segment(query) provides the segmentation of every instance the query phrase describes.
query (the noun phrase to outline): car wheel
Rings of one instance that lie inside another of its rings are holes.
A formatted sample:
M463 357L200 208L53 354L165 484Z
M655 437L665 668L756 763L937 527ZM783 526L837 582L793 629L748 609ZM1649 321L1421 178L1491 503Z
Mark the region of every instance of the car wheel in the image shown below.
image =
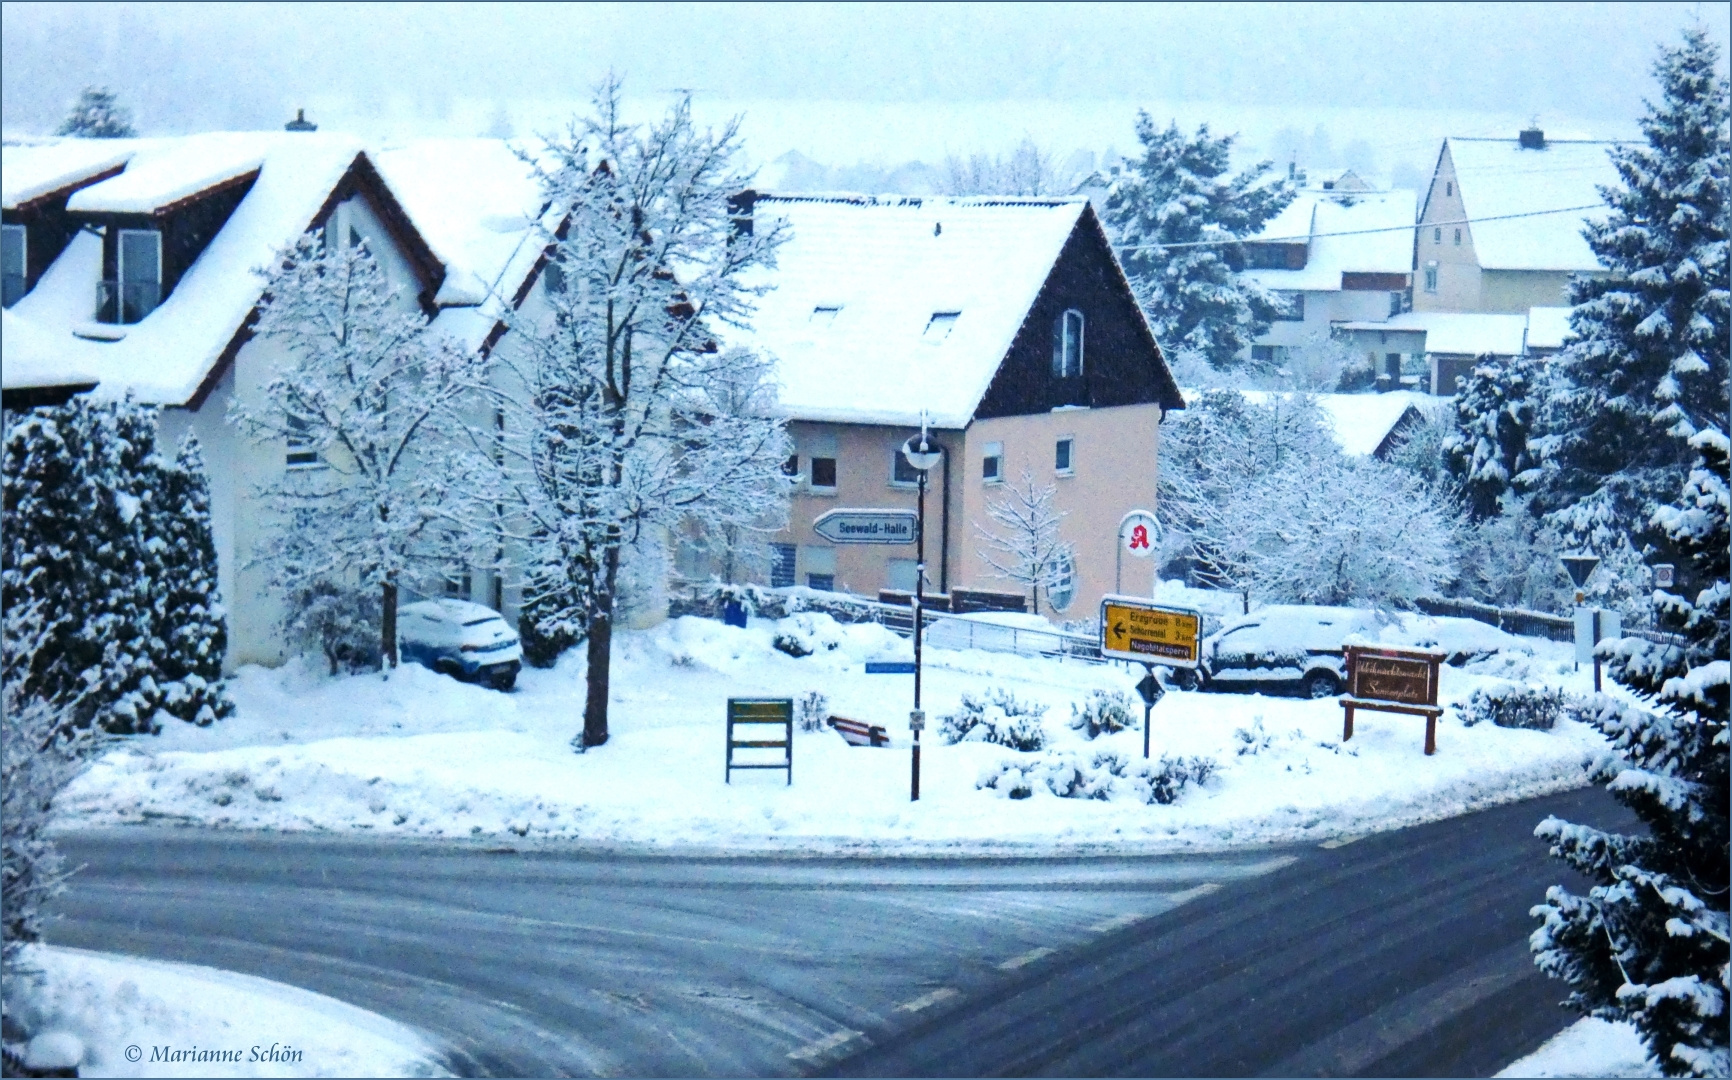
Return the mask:
M1331 673L1323 671L1317 671L1307 676L1303 685L1307 697L1314 699L1319 699L1337 696L1340 692L1338 679Z
M490 683L494 689L504 692L508 692L512 690L515 684L516 672L509 672L494 676Z
M1182 691L1194 691L1198 689L1200 684L1198 675L1194 670L1180 668L1172 670L1168 680L1171 686Z
M437 660L433 665L433 670L437 673L461 680L461 673L457 665L449 660Z

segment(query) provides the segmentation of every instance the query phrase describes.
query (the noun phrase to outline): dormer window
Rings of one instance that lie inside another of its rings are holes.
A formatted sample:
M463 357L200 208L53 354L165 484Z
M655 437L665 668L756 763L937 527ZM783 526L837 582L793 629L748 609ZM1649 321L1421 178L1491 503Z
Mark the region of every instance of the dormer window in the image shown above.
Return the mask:
M814 325L822 327L831 325L835 320L841 309L841 305L819 305L814 307L809 320Z
M117 238L117 279L102 281L99 287L97 321L125 324L137 323L155 310L162 300L163 270L161 233L155 230L120 229Z
M1084 328L1084 317L1080 311L1071 309L1063 312L1055 322L1053 335L1052 374L1054 378L1068 378L1079 377L1083 372Z
M0 269L3 273L3 306L9 308L27 292L27 229L24 225L7 224L0 228Z
M960 315L960 311L940 311L932 314L922 336L922 340L930 344L939 344L949 337Z

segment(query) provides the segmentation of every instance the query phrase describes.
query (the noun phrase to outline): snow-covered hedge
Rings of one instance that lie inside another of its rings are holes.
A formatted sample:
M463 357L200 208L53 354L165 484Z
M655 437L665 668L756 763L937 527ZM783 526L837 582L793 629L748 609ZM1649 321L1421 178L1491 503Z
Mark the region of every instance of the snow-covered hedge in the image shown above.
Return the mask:
M1504 684L1477 688L1467 701L1457 706L1463 725L1469 727L1488 720L1498 727L1541 730L1551 730L1571 699L1564 691L1517 684Z
M1059 798L1107 800L1120 792L1142 803L1167 805L1176 801L1185 786L1203 786L1219 767L1215 760L1206 756L1176 757L1164 754L1156 761L1136 761L1114 751L1098 751L1088 755L1072 752L1050 752L1033 760L1005 759L985 770L977 781L977 788L996 791L1011 799L1029 798L1039 787Z
M992 743L1023 752L1038 751L1047 745L1048 737L1041 721L1046 711L1046 706L1017 698L1007 690L995 688L978 697L964 692L958 711L939 717L938 733L946 743L955 744L965 740Z
M1121 691L1095 690L1080 707L1074 702L1071 707L1072 712L1070 727L1084 732L1091 740L1103 734L1109 734L1134 727L1136 723L1133 701L1129 695Z
M826 614L802 613L785 620L773 640L774 648L796 658L834 650L842 644L843 639L841 631L835 619Z

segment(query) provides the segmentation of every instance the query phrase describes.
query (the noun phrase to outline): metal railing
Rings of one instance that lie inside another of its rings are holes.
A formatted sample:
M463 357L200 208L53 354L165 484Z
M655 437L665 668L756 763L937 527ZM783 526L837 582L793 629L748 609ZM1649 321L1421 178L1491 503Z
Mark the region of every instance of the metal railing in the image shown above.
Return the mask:
M98 282L95 321L106 323L131 324L140 321L160 305L162 297L162 284L155 281L118 281L110 279Z

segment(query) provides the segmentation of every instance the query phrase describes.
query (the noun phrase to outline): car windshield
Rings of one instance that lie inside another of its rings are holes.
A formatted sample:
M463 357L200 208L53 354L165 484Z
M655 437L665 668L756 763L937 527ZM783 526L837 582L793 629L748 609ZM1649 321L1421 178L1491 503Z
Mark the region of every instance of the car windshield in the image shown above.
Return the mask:
M492 622L503 622L497 615L487 615L473 620L465 621L462 625L466 627L470 627L477 626Z

